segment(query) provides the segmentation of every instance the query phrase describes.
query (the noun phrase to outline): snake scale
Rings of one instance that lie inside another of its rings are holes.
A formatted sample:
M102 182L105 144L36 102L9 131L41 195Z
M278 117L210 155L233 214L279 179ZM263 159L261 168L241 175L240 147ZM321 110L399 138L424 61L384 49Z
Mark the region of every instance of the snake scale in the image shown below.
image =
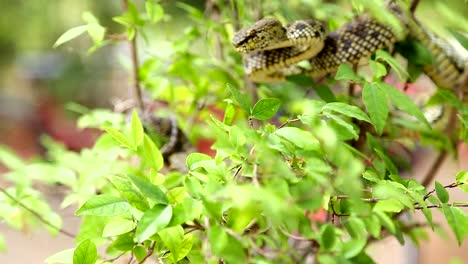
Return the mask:
M270 18L263 19L239 31L235 34L232 42L237 51L243 54L245 73L253 80L259 82L273 82L284 81L288 75L302 73L314 77L322 76L336 71L340 65L344 63L354 65L369 57L379 49L390 47L398 40L397 35L389 26L372 18L371 16L366 14L357 17L340 28L327 34L325 28L322 23L310 20L296 21L284 27L278 20ZM440 88L452 88L459 84L463 81L467 60L460 58L449 44L438 38L419 23L416 19L405 13L396 5L388 5L390 10L402 23L409 33L409 36L419 40L433 54L433 63L424 67L425 72ZM305 70L296 64L304 60L308 61L310 68ZM468 89L465 84L464 91L468 95Z

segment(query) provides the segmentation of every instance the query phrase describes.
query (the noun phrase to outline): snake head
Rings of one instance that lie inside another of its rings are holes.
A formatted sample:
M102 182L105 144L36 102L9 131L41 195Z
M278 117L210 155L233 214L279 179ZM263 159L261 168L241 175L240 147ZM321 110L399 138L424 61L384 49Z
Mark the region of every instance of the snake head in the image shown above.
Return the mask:
M268 49L268 47L272 42L280 40L284 40L286 37L286 31L281 22L276 19L272 18L265 18L258 21L252 25L242 29L235 34L233 38L232 43L235 49L239 52L243 53L247 53L256 50L263 50Z

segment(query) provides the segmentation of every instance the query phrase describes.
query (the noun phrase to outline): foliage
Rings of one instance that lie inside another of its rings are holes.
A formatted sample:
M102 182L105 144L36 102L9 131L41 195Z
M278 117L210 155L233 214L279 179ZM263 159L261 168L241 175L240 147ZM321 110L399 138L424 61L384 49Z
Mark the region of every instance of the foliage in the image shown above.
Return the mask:
M365 251L368 245L391 234L403 244L406 235L419 244L423 225L399 219L401 213L422 210L432 230L438 227L433 221L431 208L440 208L460 245L468 234L468 216L457 207L467 203L451 202L447 189L459 187L467 192L468 172L460 172L448 186L437 182L433 191L414 179L400 177L400 160L389 149L394 141L403 143L408 131L420 134L425 144L444 147L443 151L452 151L451 141L428 121L418 105L405 94L383 81L391 69L404 79L408 74L389 53L380 50L370 62L371 72L357 72L347 65L342 65L334 78L312 85L309 79L299 76L284 84L253 86L243 81L241 57L231 49L229 41L238 24L256 19L254 10L247 1L212 1L206 12L181 2L176 5L190 16L190 21L167 41L150 38L146 30L169 23L172 14L166 12L165 4L147 0L143 6L129 0L127 10L113 20L124 28L123 36L130 41L139 40L151 55L138 65L138 81L152 99L165 102L170 107L158 109L158 117L177 115L178 124L192 143L207 138L214 140L214 156L193 151L183 161L185 170L175 169L169 165L158 133L151 133L149 120L142 111L133 110L128 116L101 109L90 110L77 122L82 126L98 128L105 131L92 148L73 152L46 138L44 143L48 151L46 159L29 163L22 161L6 148L0 148L0 160L12 170L5 175L12 185L2 190L0 215L12 228L23 229L42 224L52 232L60 232L61 218L49 208L41 192L33 188L33 182L64 185L70 189L60 206L77 206L76 215L83 219L76 239L76 248L62 251L48 258L47 263L110 263L119 258L130 255L140 264L151 256L163 263L268 263L297 263L314 257L321 263L373 263ZM82 16L86 24L70 29L57 40L56 46L62 45L87 32L93 43L90 53L111 44L108 34L97 18L88 12ZM450 91L440 91L433 102L447 102L458 110L461 125L460 137L466 140L468 110ZM334 87L362 86L361 96L353 97ZM325 4L316 13L340 10L337 5ZM299 1L292 1L279 16L285 17ZM316 94L304 97L306 85L316 88ZM265 13L275 10L275 3L265 4ZM224 109L224 119L217 116ZM234 12L241 20L232 18ZM321 217L325 211L329 217Z

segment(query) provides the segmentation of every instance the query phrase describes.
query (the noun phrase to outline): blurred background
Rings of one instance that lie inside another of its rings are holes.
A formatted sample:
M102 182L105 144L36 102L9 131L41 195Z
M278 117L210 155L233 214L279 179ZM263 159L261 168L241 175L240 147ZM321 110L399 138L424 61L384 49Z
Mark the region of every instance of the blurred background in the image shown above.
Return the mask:
M91 42L87 36L82 36L56 49L51 47L63 32L72 27L84 24L81 14L89 9L110 32L122 32L122 27L112 21L112 17L122 14L120 0L64 0L22 1L0 0L2 11L0 22L0 145L8 146L25 159L33 159L44 152L39 139L44 133L65 144L69 149L78 150L92 145L99 132L91 129L79 130L74 123L78 115L70 101L91 108L113 108L116 101L129 98L128 64L129 46L124 42L106 46L91 55L86 54ZM418 252L411 245L402 247L391 238L371 248L380 263L455 263L468 263L468 243L459 248L450 232L441 236L431 235L428 242L423 244ZM0 223L0 230L5 237L8 251L0 253L0 263L42 263L44 258L55 252L74 246L72 239L60 236L52 238L44 231L11 231ZM450 37L450 30L468 33L468 3L464 0L422 0L416 16L441 36ZM178 27L184 23L190 23L185 12L172 1L162 1L165 12L172 17L149 32L150 38L160 39L173 34L180 34ZM275 13L275 8L289 8L284 13L287 19L306 17L311 14L304 6L317 6L323 3L329 4L335 1L294 0L286 7L281 7L281 1L273 1L268 12ZM468 170L467 153L460 153L467 163L447 159L437 177L438 182L447 183L453 181L453 173L463 167ZM419 154L421 169L414 169L423 175L434 159L434 153L422 150ZM64 229L77 230L79 223L73 216L73 209L60 212L64 219ZM340 11L323 8L313 13L317 18L326 19ZM200 0L181 1L201 10L205 8L205 1ZM52 193L49 198L53 207L58 208L59 198ZM463 193L454 193L453 200L467 200ZM337 1L343 6L349 6L346 1ZM0 163L0 173L7 169ZM140 5L144 1L134 1ZM161 35L151 36L155 32ZM0 184L5 184L2 178Z

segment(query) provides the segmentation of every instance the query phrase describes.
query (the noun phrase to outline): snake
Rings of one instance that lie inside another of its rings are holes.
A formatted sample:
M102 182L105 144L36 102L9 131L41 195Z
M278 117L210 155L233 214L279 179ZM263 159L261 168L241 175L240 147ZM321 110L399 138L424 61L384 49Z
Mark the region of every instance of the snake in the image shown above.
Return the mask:
M283 26L280 21L274 18L264 18L236 32L232 40L233 47L243 55L245 73L255 82L276 82L285 81L287 76L297 74L304 74L315 78L336 72L341 64L358 65L367 59L379 49L390 48L400 40L396 30L368 14L364 14L356 17L336 30L328 32L323 22L312 20L298 20ZM468 104L468 88L466 84L468 59L459 54L451 45L428 30L411 14L402 10L396 3L390 2L386 7L401 23L407 37L417 40L425 46L432 54L432 63L424 66L424 71L439 88L453 89L461 85L463 94L464 104ZM436 109L426 107L424 113L430 123L446 127L451 111L447 111L445 106L440 106ZM308 70L297 65L302 61L306 61L309 65Z
M323 22L312 20L299 20L283 26L280 21L274 18L264 18L236 32L232 40L233 46L239 53L243 54L244 70L251 80L258 82L274 82L285 81L287 76L300 73L316 77L336 72L341 64L357 65L380 49L389 48L399 40L397 34L393 28L375 19L367 13L355 18L338 29L328 33ZM456 52L452 46L428 30L414 17L404 12L395 3L387 7L402 23L403 27L407 29L409 36L421 42L433 54L433 63L424 67L424 71L434 82L438 87L451 88L462 82L466 74L465 70L468 60ZM305 70L297 64L302 61L307 61L310 67ZM468 94L468 88L464 87L464 92Z

